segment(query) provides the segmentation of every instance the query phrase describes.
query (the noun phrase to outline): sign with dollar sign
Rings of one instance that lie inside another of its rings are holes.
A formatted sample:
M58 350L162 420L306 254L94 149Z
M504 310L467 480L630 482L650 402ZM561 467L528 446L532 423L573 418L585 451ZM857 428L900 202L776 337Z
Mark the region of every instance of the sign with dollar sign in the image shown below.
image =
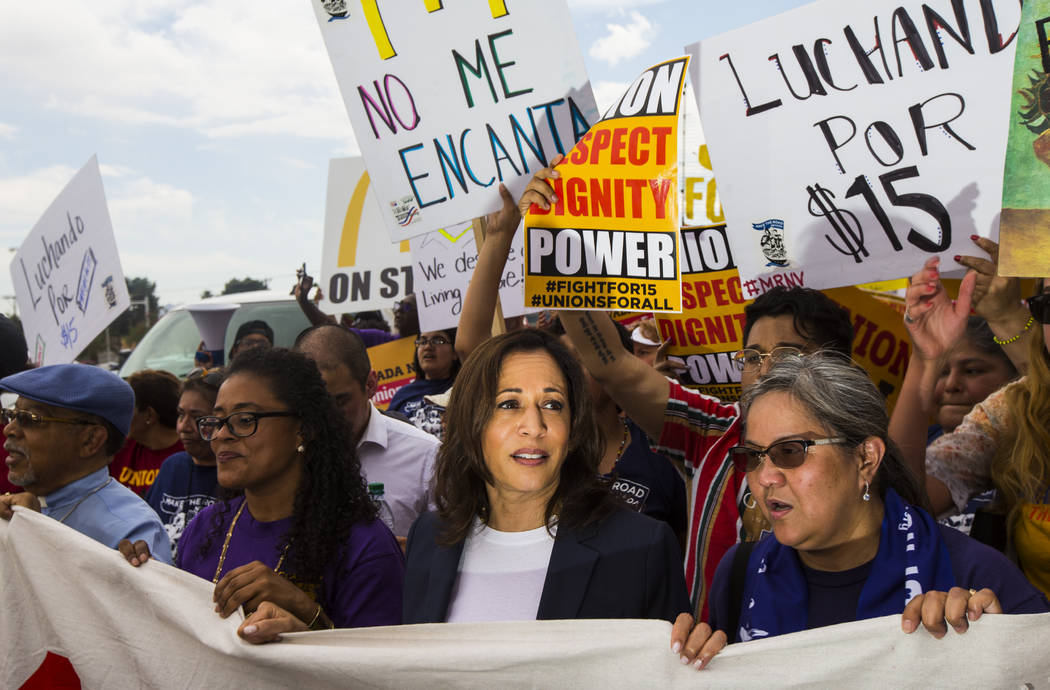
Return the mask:
M952 257L974 253L972 234L997 239L1002 183L1013 52L1020 21L1020 3L883 0L861 3L823 0L688 47L697 63L691 74L732 246L748 299L778 285L826 288L911 276L930 256L940 256L942 270L963 269Z

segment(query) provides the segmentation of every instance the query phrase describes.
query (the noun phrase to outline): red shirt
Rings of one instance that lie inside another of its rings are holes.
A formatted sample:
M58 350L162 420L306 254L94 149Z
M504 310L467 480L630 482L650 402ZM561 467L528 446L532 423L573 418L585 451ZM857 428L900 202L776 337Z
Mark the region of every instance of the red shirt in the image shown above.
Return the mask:
M173 454L184 450L180 440L169 447L153 450L129 438L123 447L115 456L109 467L110 474L120 482L140 496L144 496L147 489L153 484L163 461Z
M691 475L691 506L685 565L686 580L696 620L708 620L708 595L718 564L727 551L738 541L741 512L737 504L744 477L734 469L728 450L739 443L741 434L740 412L737 404L727 404L671 382L663 429L658 443L653 446L656 451L684 463L686 471Z

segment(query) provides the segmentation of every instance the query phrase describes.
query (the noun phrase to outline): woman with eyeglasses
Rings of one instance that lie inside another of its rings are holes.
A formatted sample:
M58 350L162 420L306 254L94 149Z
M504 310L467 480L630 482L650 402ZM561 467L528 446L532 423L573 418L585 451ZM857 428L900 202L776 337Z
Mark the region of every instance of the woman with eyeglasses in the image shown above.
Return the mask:
M461 364L454 346L456 329L423 332L414 340L416 345L413 363L417 378L397 391L388 406L388 410L402 414L416 427L441 438L443 412L440 407L426 400L424 396L435 396L446 392L452 387Z
M228 369L211 414L196 420L201 439L209 441L216 458L218 483L226 490L226 499L201 511L182 533L176 565L214 583L215 610L224 618L242 606L249 613L268 600L295 614L312 629L400 624L404 557L389 529L377 517L377 509L367 493L345 420L326 391L324 381L310 358L281 348L252 350L241 354ZM142 544L123 544L121 550L134 566L143 562Z
M727 641L746 641L857 620L902 613L902 631L912 633L921 622L935 637L943 637L949 624L959 634L985 613L1040 613L1050 610L1050 604L1003 555L936 521L923 509L922 490L887 434L888 420L882 396L865 372L843 358L819 353L776 360L766 375L744 392L741 402L745 425L741 443L731 451L735 463L747 476L755 501L772 526L772 533L755 544L735 545L720 562L712 587L710 623L695 625L688 614L679 617L672 631L672 650L702 669Z
M1050 595L1050 355L1046 349L1050 336L1050 286L1045 278L1039 282L1036 294L1025 301L1030 317L1009 340L1011 346L1027 340L1028 367L1025 377L1004 387L974 407L954 431L939 438L926 449L925 462L926 486L935 510L964 509L970 499L993 488L996 494L989 510L1002 516L1008 553L1016 554L1018 564L1032 583ZM956 305L945 295L935 263L929 262L922 272L913 277L908 293L909 330L916 342L928 342L943 348L964 328L970 300L963 289Z

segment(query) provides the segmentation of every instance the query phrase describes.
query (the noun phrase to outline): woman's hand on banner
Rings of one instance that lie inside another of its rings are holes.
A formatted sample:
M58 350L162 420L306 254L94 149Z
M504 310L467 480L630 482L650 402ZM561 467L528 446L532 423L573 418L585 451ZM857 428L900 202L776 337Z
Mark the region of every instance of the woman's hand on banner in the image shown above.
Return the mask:
M970 623L979 619L983 613L1002 614L1002 606L992 589L970 590L954 586L949 592L932 591L917 595L907 604L902 615L902 629L906 634L916 630L921 622L935 639L943 638L947 631L946 624L951 625L957 634L965 633Z
M295 616L272 602L267 601L260 604L257 610L246 618L238 629L238 634L244 639L254 644L262 644L270 642L279 641L281 633L300 632L308 631L308 626Z
M712 658L722 650L727 644L727 635L722 631L713 629L705 622L695 623L693 616L688 613L680 613L673 625L671 637L671 652L680 656L681 664L692 664L696 670L701 670L709 664Z

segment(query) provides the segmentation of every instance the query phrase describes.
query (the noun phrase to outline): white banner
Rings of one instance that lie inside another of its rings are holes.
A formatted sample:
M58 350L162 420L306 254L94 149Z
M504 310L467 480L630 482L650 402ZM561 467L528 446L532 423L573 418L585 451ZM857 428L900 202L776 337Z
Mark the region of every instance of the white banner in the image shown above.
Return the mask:
M502 206L497 184L504 181L517 199L534 172L543 167L557 153L567 153L598 115L565 0L533 0L509 3L504 0L460 0L454 3L417 0L399 3L347 2L340 0L311 0L360 149L371 172L386 229L394 242L486 215Z
M1021 12L1018 0L874 0L864 3L823 0L688 47L694 57L693 82L746 299L754 298L776 284L829 288L911 275L931 255L941 256L943 271L958 267L952 256L973 253L972 234L997 239L1015 38Z
M78 172L55 199L34 226L12 261L10 269L31 360L42 365L69 363L118 316L131 305L118 254L97 159L94 155Z
M410 242L421 332L451 328L458 326L463 300L478 258L473 222L469 222L414 238ZM499 291L500 303L504 317L520 316L525 313L523 294L524 261L522 233L516 231L501 279Z
M614 687L717 688L806 686L866 688L905 687L982 687L1045 688L1050 682L1050 658L1045 651L1050 615L985 616L961 636L951 631L939 642L922 630L908 636L901 632L898 615L729 646L699 675L669 651L670 624L662 621L594 620L403 626L297 634L278 644L254 647L237 638L238 615L222 621L213 610L212 583L153 561L135 570L119 554L40 514L18 509L11 523L0 521L0 593L5 611L0 620L0 687L16 688L35 671L48 649L70 659L85 688L339 688L352 687L419 688L567 687L603 690Z
M370 310L387 309L414 289L408 241L392 244L382 229L382 222L369 175L361 157L330 159L320 284L325 297L318 305L324 312L335 315Z

